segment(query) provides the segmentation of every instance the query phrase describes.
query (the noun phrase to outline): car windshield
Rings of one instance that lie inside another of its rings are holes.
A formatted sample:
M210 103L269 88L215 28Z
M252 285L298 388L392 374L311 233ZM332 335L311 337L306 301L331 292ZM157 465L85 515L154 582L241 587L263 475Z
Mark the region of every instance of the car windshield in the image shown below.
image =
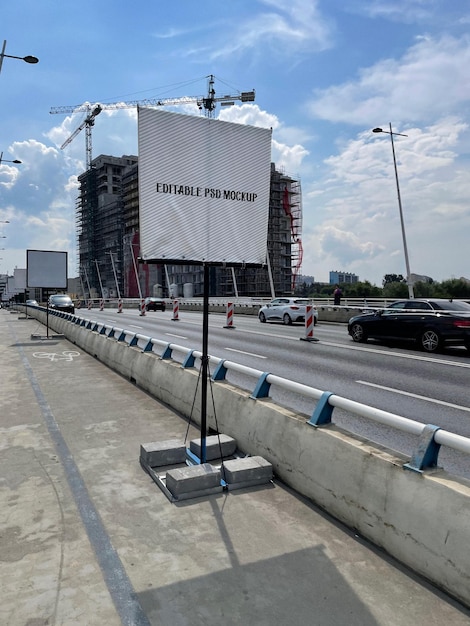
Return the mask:
M50 301L56 304L70 304L71 302L71 300L69 296L52 296Z
M467 302L459 301L453 301L450 300L446 301L438 301L440 302L433 301L432 306L436 309L450 311L454 311L461 312L470 313L470 306Z

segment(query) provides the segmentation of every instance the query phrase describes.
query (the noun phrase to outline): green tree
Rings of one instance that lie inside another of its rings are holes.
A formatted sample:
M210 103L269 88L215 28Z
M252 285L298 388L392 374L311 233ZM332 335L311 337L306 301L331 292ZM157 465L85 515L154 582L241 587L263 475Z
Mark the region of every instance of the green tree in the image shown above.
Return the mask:
M458 298L470 298L470 284L468 281L460 279L450 279L442 282L440 286L443 297Z
M372 285L368 280L363 282L358 282L349 284L340 284L343 293L343 297L357 298L376 297L382 297L382 288Z
M408 298L408 287L405 282L392 281L385 284L382 291L382 296L389 299L391 298L395 299L399 299Z

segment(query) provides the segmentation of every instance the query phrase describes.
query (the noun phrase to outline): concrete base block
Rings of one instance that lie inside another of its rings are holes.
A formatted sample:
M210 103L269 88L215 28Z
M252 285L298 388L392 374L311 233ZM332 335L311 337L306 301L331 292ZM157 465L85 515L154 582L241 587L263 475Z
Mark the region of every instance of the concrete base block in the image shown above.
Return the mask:
M186 449L185 445L180 442L180 440L172 439L159 442L154 442L141 444L140 451L140 458L141 462L150 467L159 467L167 465L173 465L183 463L185 463Z
M221 453L223 458L231 457L235 452L237 445L235 439L223 434L218 435L214 435L206 437L206 459L207 461L221 458ZM201 444L200 439L190 440L190 451L199 458L201 458Z
M247 457L229 460L224 462L223 466L224 470L224 478L229 489L239 488L267 483L271 481L273 477L273 473L272 464L260 456Z
M177 468L166 472L166 487L175 499L183 499L186 497L196 497L200 495L222 491L220 469L216 468L206 462L205 464L187 466L183 468Z

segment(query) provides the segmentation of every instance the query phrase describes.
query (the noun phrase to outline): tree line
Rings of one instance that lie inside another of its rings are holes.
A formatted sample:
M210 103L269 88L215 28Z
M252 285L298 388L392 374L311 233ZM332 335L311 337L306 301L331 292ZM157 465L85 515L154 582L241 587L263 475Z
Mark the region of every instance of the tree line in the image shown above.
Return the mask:
M408 287L403 276L394 274L385 274L382 287L374 285L368 281L352 283L339 283L343 298L376 298L399 299L408 298ZM445 298L470 299L470 281L462 278L457 279L450 279L440 282L429 280L416 282L413 286L415 298ZM299 283L295 291L295 295L312 298L332 298L336 285L320 283Z

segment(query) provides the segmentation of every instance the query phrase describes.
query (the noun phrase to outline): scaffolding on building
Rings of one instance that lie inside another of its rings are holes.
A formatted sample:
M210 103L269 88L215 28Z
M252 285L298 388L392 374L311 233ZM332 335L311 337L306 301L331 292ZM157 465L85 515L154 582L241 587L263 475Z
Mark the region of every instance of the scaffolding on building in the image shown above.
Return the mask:
M297 279L301 272L301 268L303 257L302 234L302 212L301 189L299 180L290 179L285 184L283 199L283 208L290 221L291 239L291 256L292 282L291 289L294 294L297 284Z

